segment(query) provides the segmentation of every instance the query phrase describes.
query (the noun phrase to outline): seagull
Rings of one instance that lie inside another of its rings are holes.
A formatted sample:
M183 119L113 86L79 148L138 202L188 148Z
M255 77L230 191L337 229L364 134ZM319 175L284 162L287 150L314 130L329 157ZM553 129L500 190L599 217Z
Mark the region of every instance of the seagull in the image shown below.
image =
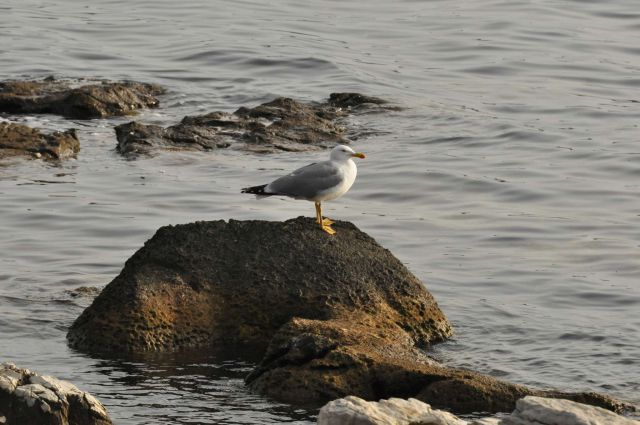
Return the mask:
M296 199L300 199L314 202L316 211L316 221L324 231L331 235L337 232L330 227L334 222L327 218L322 218L321 202L337 199L346 193L351 187L356 179L357 171L356 163L351 159L355 157L363 159L366 155L355 151L346 145L338 145L331 150L329 160L310 164L298 169L287 175L279 178L270 183L252 187L242 188L241 193L255 194L258 198L268 196L286 196Z

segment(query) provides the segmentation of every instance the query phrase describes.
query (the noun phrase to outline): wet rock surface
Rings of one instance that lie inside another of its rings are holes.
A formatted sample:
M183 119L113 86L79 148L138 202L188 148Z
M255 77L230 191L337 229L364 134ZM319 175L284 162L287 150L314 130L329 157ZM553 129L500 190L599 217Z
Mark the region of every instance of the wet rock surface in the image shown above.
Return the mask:
M8 81L0 82L0 112L15 114L37 114L46 113L60 115L69 118L81 119L102 118L113 116L134 115L139 109L156 107L160 104L156 96L165 92L160 86L135 82L90 82L63 80L48 78L43 80L21 81Z
M158 149L167 149L208 150L233 146L239 149L255 152L296 151L305 151L331 147L340 143L349 143L345 136L346 128L340 118L345 117L356 108L378 110L386 104L384 100L355 93L333 93L326 103L303 103L284 96L252 108L241 107L233 113L215 112L199 116L187 116L178 124L165 128L158 126L132 122L116 127L119 152L126 155L148 154Z
M35 425L53 424L58 425L108 425L112 423L103 405L94 397L90 394L82 391L70 383L50 376L43 376L26 369L19 368L11 363L2 363L0 367L0 423L6 424Z
M433 298L399 260L350 223L336 222L337 237L331 237L322 231L311 218L300 218L284 222L242 221L199 222L162 228L137 252L128 260L120 275L115 278L73 324L68 334L70 345L85 350L139 351L152 350L172 350L189 347L229 343L259 347L263 352L280 327L295 317L316 320L326 320L359 315L380 326L401 328L415 341L423 345L445 339L451 332L450 325Z
M32 128L22 124L0 122L0 159L15 156L25 156L36 157L46 159L61 159L73 157L80 151L80 144L75 130L71 129L64 132L55 132L48 134L42 133L40 130Z

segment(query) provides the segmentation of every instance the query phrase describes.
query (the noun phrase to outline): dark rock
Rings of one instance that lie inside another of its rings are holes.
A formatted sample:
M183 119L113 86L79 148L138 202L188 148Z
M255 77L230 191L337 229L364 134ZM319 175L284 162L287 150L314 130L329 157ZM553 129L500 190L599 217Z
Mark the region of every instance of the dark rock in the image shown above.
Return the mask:
M70 296L70 297L75 298L93 298L100 293L100 288L96 287L81 286L71 290L67 290L64 292Z
M118 151L124 154L150 153L157 149L187 149L198 150L230 147L233 143L240 149L254 152L301 151L321 149L349 142L345 137L345 128L340 122L340 118L345 117L349 111L342 110L341 105L381 104L383 100L354 93L333 93L329 103L315 104L307 104L288 98L281 97L253 108L241 107L232 114L221 112L214 112L200 116L187 116L178 124L165 129L133 122L116 127L116 133L118 141Z
M42 376L26 369L19 368L9 363L2 363L0 367L0 423L6 424L35 425L51 424L60 425L108 425L112 423L103 405L89 393L80 390L69 382L59 380L50 376Z
M94 83L77 87L69 81L50 79L29 81L8 81L0 82L0 112L16 114L50 113L67 117L81 119L102 118L111 116L132 115L142 108L157 107L160 101L155 97L165 91L157 85L134 82L108 82Z
M128 155L150 154L158 149L177 150L210 150L216 148L224 148L230 146L216 130L206 126L185 125L181 124L167 128L156 125L145 125L134 121L125 124L117 125L115 129L118 142L117 149L121 154Z
M40 130L31 128L21 124L0 122L0 159L13 156L27 155L33 157L41 157L45 159L62 159L75 156L80 151L80 145L75 130L71 129L64 132L54 132L50 134L41 133Z
M227 344L251 346L264 350L280 327L294 317L324 320L358 313L383 326L401 327L418 343L424 345L445 339L451 332L449 324L432 297L402 263L350 223L337 223L338 237L330 238L311 219L299 218L284 222L238 221L197 222L192 224L164 227L128 260L120 275L113 280L73 324L68 334L69 343L78 349L123 351L172 350L188 347Z
M383 105L389 103L385 100L380 98L369 96L364 95L357 93L352 93L348 92L346 93L331 93L329 99L328 103L332 106L343 108L347 108L359 106L365 104Z

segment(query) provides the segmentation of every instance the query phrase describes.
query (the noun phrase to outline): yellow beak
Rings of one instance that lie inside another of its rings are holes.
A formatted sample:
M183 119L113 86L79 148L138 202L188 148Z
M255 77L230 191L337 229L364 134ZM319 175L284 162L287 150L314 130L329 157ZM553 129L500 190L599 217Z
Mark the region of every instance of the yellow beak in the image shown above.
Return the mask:
M365 158L365 155L362 153L358 153L360 152L352 154L353 157L357 157L363 159Z

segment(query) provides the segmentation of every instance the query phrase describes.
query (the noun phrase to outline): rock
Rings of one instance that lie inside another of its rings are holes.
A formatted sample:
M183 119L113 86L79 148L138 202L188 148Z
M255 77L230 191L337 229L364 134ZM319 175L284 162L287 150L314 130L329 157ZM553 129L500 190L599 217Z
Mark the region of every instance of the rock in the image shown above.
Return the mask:
M334 226L339 232L337 237L328 237L311 218L301 218L281 222L249 221L215 221L163 227L137 252L127 261L123 270L102 292L74 323L67 334L72 347L85 350L114 351L175 350L187 347L232 344L257 347L263 352L280 327L296 317L312 320L340 319L357 315L381 327L402 329L410 338L423 346L446 338L451 332L450 326L433 298L399 260L350 223L339 222Z
M344 398L332 401L327 404L320 410L317 423L321 425L407 425L411 424L446 425L467 425L466 421L462 420L447 412L432 409L429 405L415 399L408 400L393 398L376 402L369 402L357 397L349 396Z
M93 298L100 293L100 288L96 287L81 286L71 290L65 290L65 293L72 298Z
M544 395L550 397L577 399L615 411L623 411L630 406L598 393L571 393L535 390L471 371L447 367L429 358L407 328L393 325L393 321L381 323L367 316L352 314L339 319L312 320L295 317L279 329L272 339L261 363L247 378L247 383L256 391L281 401L296 405L317 405L337 398L354 395L370 401L392 397L415 398L438 408L451 410L457 413L504 412L513 410L517 400L527 395ZM381 316L385 311L379 310Z
M162 228L126 262L125 267L71 326L67 337L72 347L90 352L115 353L181 349L191 347L222 347L264 355L262 361L245 380L252 389L275 399L296 405L319 406L334 399L353 395L368 400L412 397L438 408L446 408L458 413L512 411L518 398L544 393L470 371L445 367L427 356L425 350L429 345L443 340L451 334L451 327L435 301L418 279L407 270L398 259L350 223L338 222L333 227L339 232L333 237L323 232L311 218L302 217L284 222L246 221L199 222ZM548 396L580 398L606 404L613 409L622 406L601 395L543 392Z
M343 108L348 108L357 107L366 104L383 105L389 103L385 100L380 98L369 96L364 95L357 93L353 93L349 92L347 93L331 93L329 99L328 103L333 106Z
M112 423L103 405L89 393L80 390L70 383L48 376L42 376L28 370L17 367L10 363L2 363L0 367L0 423L27 425L42 425L46 424L65 425L108 425Z
M508 416L497 422L501 425L640 425L640 421L626 418L604 409L567 400L529 396L517 401L515 410Z
M428 357L410 333L401 327L377 322L371 318L353 314L341 319L317 320L293 318L274 335L262 361L247 378L247 382L252 389L280 401L296 405L318 405L337 398L353 395L369 400L377 400L391 397L416 398L437 408L448 409L458 413L491 412L512 411L518 399L530 394L543 394L543 392L470 371L446 367ZM583 394L545 392L546 395L557 397L577 397ZM608 407L614 409L618 406L612 402Z
M200 116L187 116L178 124L165 128L133 122L116 127L119 152L125 155L149 154L158 149L205 150L228 147L233 145L240 149L255 152L294 151L304 151L330 147L340 143L349 143L345 136L345 127L340 124L339 118L346 116L350 112L340 109L346 105L350 106L375 107L387 102L383 100L354 93L333 93L328 103L316 104L307 104L289 98L281 97L252 108L241 107L232 114L224 112L214 112Z
M116 136L118 141L117 150L122 154L129 156L143 154L150 154L159 149L176 150L211 150L217 148L225 148L230 145L215 129L204 126L185 125L181 124L167 128L156 125L145 125L135 121L115 126Z
M78 138L74 129L71 129L64 132L54 132L50 134L45 134L36 129L31 128L25 125L13 123L0 122L0 159L12 156L22 156L27 155L32 157L48 159L62 159L75 156L80 151L80 146Z
M157 107L160 101L155 97L165 91L157 85L134 82L101 82L78 86L80 82L75 82L48 78L43 80L21 81L8 81L0 82L0 112L19 114L50 113L71 118L81 119L102 118L111 116L132 115L142 108Z
M427 404L415 399L408 400L393 398L376 402L368 402L353 395L330 402L321 408L318 417L318 425L338 424L343 425L499 425L640 425L639 421L624 417L603 409L567 400L528 396L517 401L516 408L510 415L499 417L490 417L473 419L468 422L442 410L433 409Z

